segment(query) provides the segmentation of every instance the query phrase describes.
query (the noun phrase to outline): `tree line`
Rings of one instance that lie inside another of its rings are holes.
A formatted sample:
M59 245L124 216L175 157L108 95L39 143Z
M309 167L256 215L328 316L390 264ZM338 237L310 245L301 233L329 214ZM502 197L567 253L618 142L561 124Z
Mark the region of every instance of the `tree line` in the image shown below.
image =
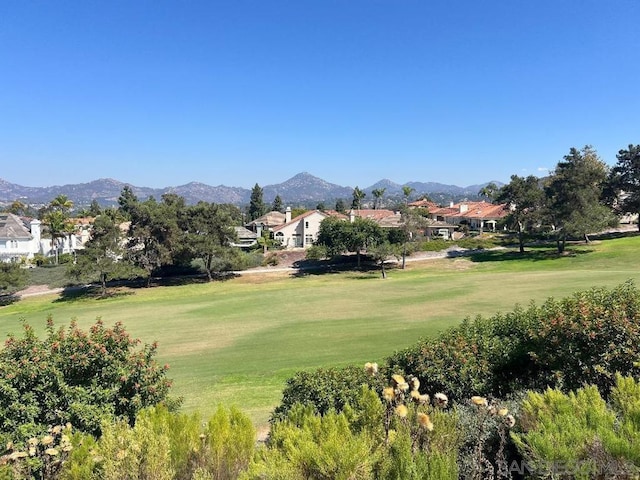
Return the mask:
M556 241L558 252L563 253L568 238L583 238L588 242L588 235L618 224L620 214L638 214L640 210L640 145L629 145L628 149L620 150L617 156L617 163L610 169L591 146L586 146L581 149L571 148L569 153L557 165L554 171L546 178L539 178L532 175L527 177L512 175L509 183L496 191L492 198L495 202L508 204L511 209L506 221L517 234L520 252L524 252L524 243L526 236L542 231L551 232Z

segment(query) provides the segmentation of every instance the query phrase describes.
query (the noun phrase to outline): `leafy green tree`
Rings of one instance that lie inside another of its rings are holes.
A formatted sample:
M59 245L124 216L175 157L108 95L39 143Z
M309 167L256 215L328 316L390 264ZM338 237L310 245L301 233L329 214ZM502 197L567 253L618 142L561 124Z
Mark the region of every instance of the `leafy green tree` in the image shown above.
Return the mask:
M28 208L24 203L18 200L16 200L11 203L7 209L7 212L11 213L15 215L22 216L26 215Z
M357 210L361 209L362 207L362 202L366 196L366 193L357 186L356 186L353 191L352 196L353 198L351 208Z
M16 263L0 262L0 305L4 304L3 297L8 300L8 297L26 285L28 278L27 272Z
M329 216L323 220L320 224L318 236L316 244L325 248L327 256L331 257L339 255L343 253L347 250L346 241L346 233L348 222L342 219L333 216Z
M378 188L372 190L372 194L374 197L374 209L378 209L380 206L382 201L382 197L383 197L386 190L386 188Z
M130 213L131 222L128 235L127 258L134 265L144 270L147 278L147 286L150 285L152 273L163 266L172 265L181 252L184 245L182 241L182 232L178 226L178 216L184 209L184 198L173 195L163 195L162 202L158 202L152 197L145 201L132 206Z
M345 214L346 212L346 205L343 199L338 199L336 202L335 206L335 210L339 213Z
M265 214L265 210L266 210L263 198L263 189L256 183L253 188L251 193L250 200L249 209L248 211L250 220L254 220Z
M328 217L321 222L316 244L325 247L328 255L335 256L347 252L352 252L357 254L357 265L360 269L361 261L361 252L386 240L386 234L379 225L371 219L356 217L353 223L333 217Z
M406 269L406 260L408 249L408 244L414 239L418 232L426 226L429 220L422 215L422 211L418 209L410 208L405 204L401 209L401 229L400 227L402 243L402 269Z
M381 274L383 279L386 279L386 262L393 258L398 259L402 257L402 255L399 251L397 245L394 245L387 241L382 241L367 250L367 254L381 267Z
M536 176L529 176L525 178L512 174L510 183L502 187L496 194L495 199L498 203L505 203L509 205L511 209L507 217L507 222L517 227L518 240L520 253L524 253L524 239L525 233L530 232L535 225L541 220L544 204L544 191L541 186L540 181Z
M321 201L316 206L316 210L318 210L324 212L326 209L325 203Z
M92 227L90 240L85 244L85 248L78 252L75 263L69 264L66 274L72 278L93 281L97 278L101 287L101 294L104 298L107 294L107 282L114 279L127 278L134 278L143 273L138 269L134 267L124 259L124 251L122 235L120 229L111 216L104 214L96 217Z
M185 234L185 241L192 257L201 259L209 281L213 281L213 272L224 270L228 265L228 261L233 256L232 249L229 244L236 236L235 232L231 226L232 222L230 217L226 211L213 203L199 202L198 204L187 208L181 226Z
M615 197L614 207L621 213L634 213L640 215L640 145L634 145L630 144L626 150L620 150L617 155L617 162L611 172L610 181ZM640 231L640 220L637 225Z
M490 182L479 190L478 196L488 199L491 204L499 190L498 186L494 182Z
M170 382L166 377L168 366L159 366L156 359L157 344L139 346L139 340L132 339L120 323L109 329L99 320L87 331L81 330L73 320L68 328L55 329L53 322L49 317L45 337L40 340L30 325L25 324L22 337L10 335L0 353L0 423L0 440L19 442L45 433L50 426L71 423L76 430L94 434L100 433L101 421L118 417L132 423L138 411L145 407L168 401Z
M273 201L271 209L274 211L282 212L283 208L283 203L281 198L279 194L277 194Z
M545 189L547 205L547 212L555 233L558 251L561 254L564 250L567 237L583 237L588 242L588 234L600 231L616 221L610 209L604 203L604 188L608 175L608 170L606 165L599 157L594 149L588 145L581 149L571 148L569 154L565 156L563 161L559 162Z

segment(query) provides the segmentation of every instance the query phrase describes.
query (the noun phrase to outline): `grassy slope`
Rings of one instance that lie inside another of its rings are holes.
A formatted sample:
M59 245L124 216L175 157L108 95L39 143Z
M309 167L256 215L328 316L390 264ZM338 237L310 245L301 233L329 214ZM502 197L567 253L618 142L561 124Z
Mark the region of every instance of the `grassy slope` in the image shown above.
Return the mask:
M281 275L241 278L225 282L137 290L131 294L103 300L86 299L59 301L53 297L26 299L15 305L0 309L0 333L17 332L22 318L41 329L49 313L61 324L75 317L86 326L100 315L107 323L122 321L133 334L146 342L159 340L161 361L170 363L175 384L174 393L185 397L185 408L211 413L217 402L234 403L249 413L257 423L265 423L271 408L278 402L284 380L300 369L382 360L393 351L413 344L419 337L429 335L476 314L490 315L499 310L511 310L515 304L542 300L550 296L560 297L593 286L612 286L631 278L640 284L640 236L606 241L575 248L576 255L558 258L543 250L534 251L525 258L504 253L480 255L470 259L452 259L411 263L406 271L391 271L388 280L382 281L377 273L340 273L291 278Z

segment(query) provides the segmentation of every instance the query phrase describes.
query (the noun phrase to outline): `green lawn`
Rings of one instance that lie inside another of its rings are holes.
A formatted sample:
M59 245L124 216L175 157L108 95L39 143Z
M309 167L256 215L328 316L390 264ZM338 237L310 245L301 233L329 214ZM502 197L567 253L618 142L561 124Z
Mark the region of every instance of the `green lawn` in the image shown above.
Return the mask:
M174 393L184 397L184 408L211 413L217 403L235 404L251 415L257 424L265 423L273 406L278 403L285 380L297 370L383 360L394 351L411 345L420 337L430 335L469 316L513 309L516 303L527 304L532 300L540 301L550 296L560 297L594 286L613 286L631 278L640 284L640 237L636 236L571 247L571 254L559 258L548 249L532 249L524 257L508 252L481 254L474 257L408 263L408 270L391 270L388 280L382 280L378 273L337 273L290 278L284 275L248 276L223 282L132 290L127 294L103 300L84 298L64 301L52 296L26 299L14 305L0 308L0 333L18 332L22 318L42 330L47 316L51 313L58 324L76 317L81 325L88 325L98 317L110 324L121 320L131 333L146 342L158 341L160 361L171 364L170 376L175 380Z

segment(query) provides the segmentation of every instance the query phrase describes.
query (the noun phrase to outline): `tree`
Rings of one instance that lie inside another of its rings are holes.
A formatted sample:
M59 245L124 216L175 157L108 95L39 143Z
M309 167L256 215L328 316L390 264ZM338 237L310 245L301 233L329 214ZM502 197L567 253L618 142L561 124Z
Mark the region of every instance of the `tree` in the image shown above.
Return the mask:
M366 193L357 186L354 189L352 194L353 198L351 208L357 210L361 209L362 207L362 202L365 197L366 197Z
M479 190L478 196L483 197L488 199L491 204L499 190L498 186L494 182L490 182Z
M18 200L14 200L10 205L7 210L7 212L11 213L18 216L22 216L26 214L28 207L22 202Z
M24 287L27 283L28 277L27 272L16 263L0 262L0 305L7 303L11 303L12 299L12 294Z
M46 213L43 218L43 223L48 232L51 237L51 246L55 256L55 263L58 265L60 245L60 240L66 237L73 232L74 226L72 222L70 222L66 214L60 210L53 210Z
M424 228L427 223L427 219L422 215L420 210L416 209L410 208L405 204L401 209L402 257L402 269L406 269L407 246L419 229Z
M386 274L385 265L388 260L392 257L397 259L401 257L401 256L396 245L393 245L387 241L383 241L379 243L368 249L367 253L371 256L374 261L380 266L382 278L386 280Z
M347 252L354 252L357 256L357 267L360 268L361 260L361 252L386 240L384 231L376 222L371 219L366 219L359 217L355 218L353 223L334 217L327 217L321 223L316 244L325 247L328 255L334 256Z
M130 186L125 185L122 190L120 195L118 199L119 209L126 220L131 218L131 213L135 207L139 205L139 201L137 197L133 192Z
M316 205L316 210L318 210L324 212L326 209L325 203L322 201Z
M91 203L88 211L88 215L92 217L96 217L100 215L102 213L102 209L96 199L93 199Z
M372 190L372 193L374 197L374 209L378 209L380 206L383 197L386 190L386 188L378 188Z
M624 213L634 213L640 215L640 145L634 145L630 144L627 150L620 150L617 155L617 163L612 169L609 182L615 195L615 200L614 205L617 211ZM640 231L640 220L637 225Z
M558 252L562 253L565 248L565 244L568 237L583 237L588 242L588 233L600 231L612 223L615 219L611 211L603 202L603 193L608 174L607 166L599 157L594 149L588 145L581 149L571 148L569 154L559 163L550 177L545 189L545 193L547 205L547 215L555 231Z
M183 215L185 206L183 198L173 194L164 194L160 204L152 197L142 203L134 204L129 212L131 220L128 236L127 256L129 261L146 272L147 286L150 285L152 273L156 270L164 266L173 264L181 252L185 244L181 241L182 233L178 226L178 216Z
M509 205L511 210L506 220L509 224L517 226L519 249L520 253L524 253L524 236L526 232L530 232L533 227L540 221L544 204L544 192L537 177L531 176L524 178L512 174L510 183L502 187L496 194L495 199L499 203L505 203Z
M140 341L130 337L121 323L109 329L99 320L87 331L81 330L73 319L67 329L55 329L53 321L48 318L45 339L39 339L30 325L25 324L22 337L10 335L0 353L0 423L0 441L22 441L32 436L44 435L51 426L71 423L74 429L93 434L99 434L102 421L118 417L132 424L138 411L146 407L167 401L171 382L166 377L168 366L161 367L155 360L157 344L139 346Z
M135 268L124 259L124 251L121 230L110 215L104 214L96 217L91 230L91 237L83 249L78 252L75 263L69 265L67 269L67 275L73 278L93 281L97 278L100 284L102 297L107 296L107 281L119 278L134 278L143 272Z
M346 205L343 199L338 199L336 202L335 206L335 210L339 213L345 214L346 212Z
M281 198L279 194L277 194L273 201L271 209L274 211L282 212L283 208L283 203Z
M415 191L415 189L407 185L406 185L402 187L402 189L404 198L404 202L406 206L407 205L409 200L410 195Z
M249 211L248 210L250 221L254 220L265 214L265 205L263 199L263 189L256 183L253 188L251 194L250 198Z
M202 260L209 281L213 281L213 272L227 269L230 261L233 257L233 248L228 245L236 236L235 232L231 226L231 218L225 210L212 203L200 202L198 204L187 208L181 226L185 236L185 240L191 256Z

